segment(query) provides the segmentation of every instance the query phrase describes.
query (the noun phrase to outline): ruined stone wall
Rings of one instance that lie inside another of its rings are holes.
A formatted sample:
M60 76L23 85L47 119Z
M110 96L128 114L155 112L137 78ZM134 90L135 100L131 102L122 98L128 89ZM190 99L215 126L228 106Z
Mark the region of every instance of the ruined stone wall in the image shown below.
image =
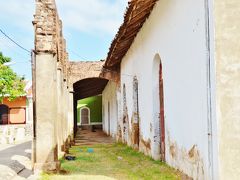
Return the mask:
M64 78L67 79L68 61L68 54L66 50L66 41L63 36L62 27L62 22L59 18L55 1L53 0L36 0L36 10L33 23L35 31L35 52L38 53L42 52L57 55L58 66L63 69Z
M58 159L66 152L68 151L69 143L73 133L73 117L69 114L73 113L72 106L72 95L69 88L69 71L68 54L66 51L66 42L63 36L62 27L62 22L58 16L56 4L54 0L36 0L36 11L33 22L35 33L35 67L33 84L35 91L34 93L36 97L34 100L36 110L35 129L35 134L33 146L33 160L35 169L52 170L58 169L59 165Z

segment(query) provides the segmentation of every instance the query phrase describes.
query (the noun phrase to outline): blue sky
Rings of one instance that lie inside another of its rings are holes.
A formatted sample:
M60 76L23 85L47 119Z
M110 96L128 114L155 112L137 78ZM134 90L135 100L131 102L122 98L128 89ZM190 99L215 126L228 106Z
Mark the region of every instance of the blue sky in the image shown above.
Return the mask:
M107 55L108 49L117 31L123 20L123 16L127 5L127 0L56 0L59 15L63 22L63 30L64 36L67 42L67 47L70 60L78 61L85 60L96 60L105 59ZM21 45L27 49L33 49L34 45L33 43L34 38L32 22L35 9L35 0L0 0L1 11L0 14L0 28L8 35ZM10 66L20 75L24 75L27 79L31 79L31 70L30 55L15 45L0 33L0 51L2 51L5 56L10 56L15 64Z

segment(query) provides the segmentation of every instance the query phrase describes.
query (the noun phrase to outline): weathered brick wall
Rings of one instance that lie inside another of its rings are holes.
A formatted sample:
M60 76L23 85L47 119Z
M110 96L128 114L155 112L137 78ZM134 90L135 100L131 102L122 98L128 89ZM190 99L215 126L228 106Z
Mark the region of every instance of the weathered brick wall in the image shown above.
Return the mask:
M104 63L104 61L84 61L80 62L69 62L69 78L70 84L73 84L78 81L87 78L95 77L99 77L99 76L101 72L102 67Z
M33 24L35 29L35 49L36 53L40 53L42 52L56 54L57 56L58 66L62 69L64 74L64 78L67 79L68 71L68 54L66 50L66 41L63 36L62 29L62 22L59 18L57 10L55 1L53 0L36 0L36 12L35 12Z

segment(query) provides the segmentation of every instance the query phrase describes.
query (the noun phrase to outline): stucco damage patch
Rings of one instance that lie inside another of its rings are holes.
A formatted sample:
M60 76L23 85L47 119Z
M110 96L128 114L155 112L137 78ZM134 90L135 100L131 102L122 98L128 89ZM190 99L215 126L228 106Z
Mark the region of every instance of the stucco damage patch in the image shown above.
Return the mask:
M122 137L123 143L128 143L126 144L131 145L131 142L129 140L129 136L130 132L129 127L129 122L128 109L127 104L126 91L126 87L124 83L123 88L123 116L122 120L123 126L123 139Z
M120 124L118 124L117 129L117 137L116 135L117 142L123 142L122 137L122 129Z
M132 117L131 119L131 123L132 131L130 132L131 134L131 139L132 147L137 150L139 147L139 138L140 140L139 135L140 137L139 128L139 120L138 116L139 117L138 113L134 112Z
M169 155L169 161L170 165L178 169L194 179L205 179L204 172L204 165L203 160L200 156L200 154L198 148L196 144L193 145L190 149L180 148L176 141L171 140L169 135L168 138L168 144L167 142L168 147L167 147Z
M118 142L120 142L130 145L131 143L131 141L129 139L129 135L131 132L129 128L129 122L128 117L127 110L126 110L122 117L121 122L118 122L117 129L117 133L116 138Z
M142 135L140 135L140 137L139 150L145 154L146 155L152 156L151 155L151 139L148 138L147 140L144 139Z
M128 114L126 113L124 113L123 120L123 143L128 143L129 141L128 137L129 133L129 123Z

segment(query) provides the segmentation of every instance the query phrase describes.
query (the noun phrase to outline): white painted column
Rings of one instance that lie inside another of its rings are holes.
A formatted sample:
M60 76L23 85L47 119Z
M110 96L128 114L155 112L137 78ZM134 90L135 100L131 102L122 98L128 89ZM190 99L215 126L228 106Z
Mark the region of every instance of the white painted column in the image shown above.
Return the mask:
M56 57L51 54L44 53L40 53L36 55L36 130L35 159L34 169L40 169L48 171L50 170L54 170L58 169L59 165L57 153L58 152L57 145L56 130L57 108L57 76L56 78L57 70Z
M62 97L63 99L62 94L62 71L60 67L58 67L57 72L57 90L58 100L57 104L58 108L57 119L57 128L58 136L57 134L58 144L58 157L61 158L59 157L63 156L64 144L63 133L62 114Z
M73 112L74 114L73 105L73 90L70 86L69 88L68 97L68 131L71 138L71 142L73 140L74 136L74 119Z
M215 139L218 138L218 148L219 152L217 161L219 164L219 175L216 179L224 180L228 179L237 180L240 178L240 129L240 43L239 45L240 37L240 24L239 20L240 4L239 0L214 0L214 38L215 38L214 47L215 52L214 55L216 66L216 111L217 121L215 124L218 128L212 127L218 130L218 134L213 134Z

